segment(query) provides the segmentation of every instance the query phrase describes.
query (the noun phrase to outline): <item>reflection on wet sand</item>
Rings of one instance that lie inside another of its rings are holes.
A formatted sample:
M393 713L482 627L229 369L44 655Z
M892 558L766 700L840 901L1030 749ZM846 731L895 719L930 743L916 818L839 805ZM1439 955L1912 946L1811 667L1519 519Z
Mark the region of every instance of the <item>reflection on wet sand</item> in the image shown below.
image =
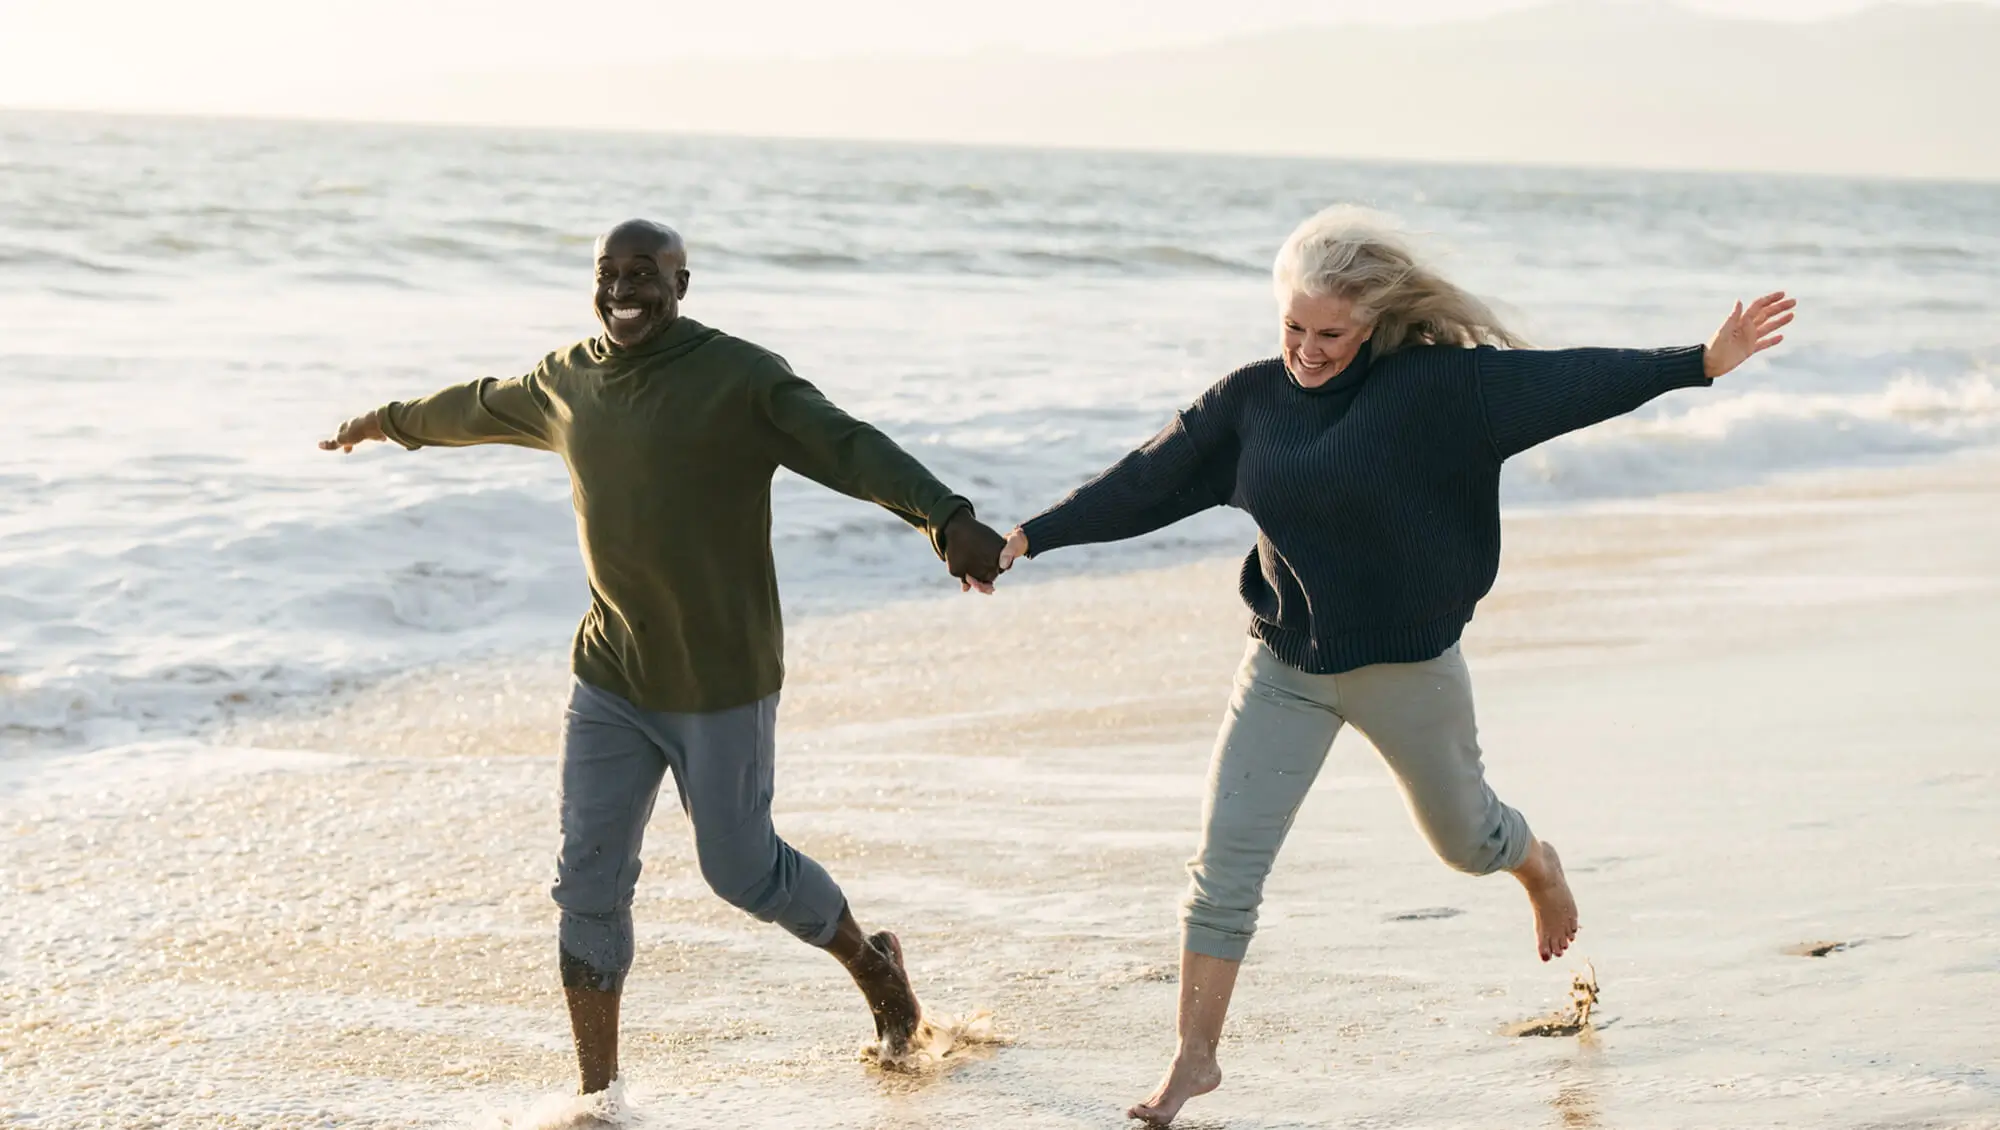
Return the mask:
M1557 1092L1550 1104L1557 1117L1556 1125L1563 1130L1602 1130L1600 1094L1602 1077L1599 1060L1603 1050L1595 1029L1586 1027L1578 1036L1575 1054L1560 1066L1557 1073Z
M1603 1125L1599 1119L1597 1098L1594 1086L1586 1082L1570 1082L1561 1087L1551 1104L1557 1115L1557 1125L1567 1130L1599 1130Z

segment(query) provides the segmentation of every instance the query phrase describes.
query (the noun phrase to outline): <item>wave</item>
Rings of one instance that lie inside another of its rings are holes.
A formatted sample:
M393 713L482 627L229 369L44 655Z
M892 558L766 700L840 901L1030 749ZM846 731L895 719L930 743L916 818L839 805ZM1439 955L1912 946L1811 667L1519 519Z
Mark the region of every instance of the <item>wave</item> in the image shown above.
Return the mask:
M300 191L299 196L303 199L314 199L331 197L350 198L362 198L378 195L379 189L375 186L366 184L328 181L320 181L306 187Z
M65 538L13 546L0 630L13 654L34 657L34 666L0 688L0 729L45 743L128 741L161 727L182 728L367 681L414 665L562 643L586 604L566 499L512 489L476 488L351 518L312 511L245 532L228 522L167 518L160 526L129 531L94 552Z
M1134 273L1208 273L1253 276L1262 276L1268 268L1258 264L1199 249L1161 244L1141 244L1130 246L1101 246L1075 250L1040 251L1036 250L1019 252L1016 257L1023 262L1039 266L1101 268Z
M705 267L773 267L810 273L849 273L906 275L950 274L1025 277L1090 275L1103 276L1262 276L1267 268L1245 260L1197 248L1158 244L988 248L963 246L912 249L906 246L870 253L857 250L794 249L760 250L696 240L689 249L697 265Z
M339 286L358 286L391 290L413 291L421 289L406 279L378 271L333 269L300 272L297 277L303 280Z
M756 262L805 271L851 271L868 269L868 262L860 256L835 252L815 251L791 251L785 252L753 253L742 257Z
M1807 259L1835 260L1844 263L1873 259L1888 259L1917 263L1936 262L1973 264L1984 261L1982 253L1977 249L1945 243L1880 243L1856 240L1840 243L1794 240L1782 240L1767 245L1760 249L1773 255Z
M1651 416L1621 418L1547 444L1513 460L1507 466L1503 499L1516 504L1576 501L1724 488L1759 481L1771 475L1926 455L2000 443L2000 386L1992 372L1979 371L1944 380L1903 371L1875 390L1843 393L1806 393L1759 390L1667 408Z
M39 247L14 244L0 244L0 271L11 271L17 269L38 271L52 268L83 272L98 275L125 275L133 273L133 268L97 257Z
M541 279L549 268L583 269L594 234L498 218L452 223L426 232L316 214L209 209L202 214L150 215L133 221L101 250L58 249L26 243L0 243L0 286L12 278L41 285L53 270L73 275L124 276L196 269L263 270L324 281L394 285L396 273L436 266L493 270L522 279ZM1258 277L1265 265L1209 248L1160 242L1078 242L1066 236L1024 234L1001 245L972 240L926 246L910 239L880 246L796 247L704 238L697 234L690 244L695 267L702 270L774 269L806 275L853 274L1048 277L1057 276Z

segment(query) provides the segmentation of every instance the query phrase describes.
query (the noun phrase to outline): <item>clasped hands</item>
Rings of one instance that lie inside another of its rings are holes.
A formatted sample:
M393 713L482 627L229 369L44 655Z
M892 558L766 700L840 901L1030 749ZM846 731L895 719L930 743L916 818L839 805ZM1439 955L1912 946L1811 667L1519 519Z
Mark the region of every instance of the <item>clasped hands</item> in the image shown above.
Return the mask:
M942 538L946 564L950 573L961 581L961 591L977 590L991 595L998 575L1010 569L1015 560L1027 554L1027 538L1019 527L1005 537L973 516L972 511L963 509L944 524Z

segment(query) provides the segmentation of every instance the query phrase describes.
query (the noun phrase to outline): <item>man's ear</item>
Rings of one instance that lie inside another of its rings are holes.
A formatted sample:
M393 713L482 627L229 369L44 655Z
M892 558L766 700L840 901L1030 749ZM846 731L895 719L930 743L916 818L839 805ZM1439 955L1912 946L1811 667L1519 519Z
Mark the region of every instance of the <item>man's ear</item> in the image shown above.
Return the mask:
M676 299L685 298L690 286L691 274L688 269L683 268L675 272Z

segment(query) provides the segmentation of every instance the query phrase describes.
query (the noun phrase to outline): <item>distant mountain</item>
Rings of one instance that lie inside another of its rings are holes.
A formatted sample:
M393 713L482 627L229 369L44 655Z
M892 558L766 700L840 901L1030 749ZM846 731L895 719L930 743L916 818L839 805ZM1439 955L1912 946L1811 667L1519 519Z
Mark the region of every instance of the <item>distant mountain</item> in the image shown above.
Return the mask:
M1472 21L1426 26L1325 25L1184 49L1095 57L992 52L952 58L854 58L812 61L664 60L653 69L552 65L545 73L465 74L429 83L320 93L299 104L302 111L350 116L655 130L1069 146L1283 153L1354 157L1789 171L2000 180L2000 7L1972 4L1897 5L1814 23L1752 21L1707 15L1670 6L1569 2Z

